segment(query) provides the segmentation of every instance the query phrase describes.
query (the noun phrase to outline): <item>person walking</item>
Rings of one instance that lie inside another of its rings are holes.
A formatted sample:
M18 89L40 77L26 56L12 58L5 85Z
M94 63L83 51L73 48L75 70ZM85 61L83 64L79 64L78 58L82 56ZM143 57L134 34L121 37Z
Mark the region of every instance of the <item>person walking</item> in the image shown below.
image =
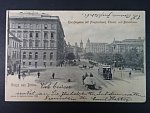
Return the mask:
M53 80L55 76L55 73L53 73L52 76Z
M93 77L93 75L94 74L90 73L90 77Z
M131 78L131 70L129 73L129 78Z
M19 73L18 75L18 79L20 80L21 79L21 75Z
M82 78L82 82L84 86L84 84L85 76L83 74Z
M37 76L38 74L38 79L40 76L40 72L38 70Z
M25 72L23 72L22 76L23 80L24 80L26 76Z
M98 75L100 75L100 69L98 67Z
M85 78L89 76L87 72L85 74Z

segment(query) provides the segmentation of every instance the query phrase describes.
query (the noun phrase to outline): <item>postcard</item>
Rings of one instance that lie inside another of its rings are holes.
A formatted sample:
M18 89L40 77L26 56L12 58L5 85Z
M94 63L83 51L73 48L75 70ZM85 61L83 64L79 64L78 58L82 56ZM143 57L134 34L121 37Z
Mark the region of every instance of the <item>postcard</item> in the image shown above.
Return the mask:
M6 10L6 43L5 88L5 101L18 101L27 102L25 101L34 102L34 101L41 102L114 102L131 103L135 102L140 103L146 101L146 60L145 56L146 52L145 39L145 11L75 11L31 10Z

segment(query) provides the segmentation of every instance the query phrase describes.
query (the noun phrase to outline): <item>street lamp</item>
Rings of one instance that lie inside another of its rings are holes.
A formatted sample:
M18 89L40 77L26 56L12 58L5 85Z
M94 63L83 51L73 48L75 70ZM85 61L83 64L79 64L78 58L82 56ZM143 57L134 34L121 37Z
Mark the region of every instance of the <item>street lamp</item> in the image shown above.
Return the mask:
M18 77L20 80L21 74L20 76L21 72L21 41L19 44L20 53L19 51L20 55L19 53L20 57L18 58L20 58L19 61L19 70Z

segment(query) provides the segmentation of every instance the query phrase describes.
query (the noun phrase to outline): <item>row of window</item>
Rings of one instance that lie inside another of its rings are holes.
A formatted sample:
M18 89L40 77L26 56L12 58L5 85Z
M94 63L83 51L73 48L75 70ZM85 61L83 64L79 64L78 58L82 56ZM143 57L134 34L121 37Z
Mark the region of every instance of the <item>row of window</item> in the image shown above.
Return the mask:
M92 48L89 50L94 51L106 51L108 49L98 48Z
M28 31L30 32L26 31L23 31L23 38L29 38L27 37L31 38L35 38L33 37L38 38L40 37L40 32L39 31L33 32L35 31ZM48 31L44 31L44 39L49 39L47 38L54 39L55 32L51 32L49 33ZM18 36L16 37L21 38L22 36L22 32L21 31L17 31L17 32L12 30L11 33L12 31L13 35Z
M23 62L23 66L27 65L32 66L30 65L35 65L36 68L38 66L38 62L34 62L34 64L31 63L33 62L28 62L28 64L25 63L27 62ZM47 62L43 62L43 66L46 67L46 66L52 66L53 64L53 62L50 62L49 65L48 64Z
M33 57L33 53L31 52L29 52L29 57L27 58L32 59L33 59L37 60L38 58L38 52L35 52ZM48 57L47 53L45 51L43 54L43 60L46 60ZM49 59L52 60L54 55L52 51L49 55ZM26 59L27 57L27 56L26 52L23 52L23 59Z
M107 45L102 45L98 46L96 45L92 45L89 47L96 48L105 48L106 46Z
M14 28L22 29L20 28L29 29L56 29L55 26L56 28L55 24L31 24L23 23L25 24L17 23L11 23L11 26L9 27Z
M35 40L35 42L33 40L28 40L30 41L23 39L23 47L26 48L26 47L33 48L34 46L33 44L35 43L35 48L36 47L40 47L40 41L39 40ZM46 48L51 47L51 48L55 47L55 44L53 40L52 40L49 42L48 40L44 40L43 43L43 47ZM29 43L29 47L28 45ZM50 45L49 46L49 44L50 44Z
M107 49L104 47L92 47L92 46L89 48L96 49Z
M17 51L12 51L12 59L19 59L19 52Z
M19 45L20 47L19 42L13 41L12 41L12 47L15 48L20 48Z

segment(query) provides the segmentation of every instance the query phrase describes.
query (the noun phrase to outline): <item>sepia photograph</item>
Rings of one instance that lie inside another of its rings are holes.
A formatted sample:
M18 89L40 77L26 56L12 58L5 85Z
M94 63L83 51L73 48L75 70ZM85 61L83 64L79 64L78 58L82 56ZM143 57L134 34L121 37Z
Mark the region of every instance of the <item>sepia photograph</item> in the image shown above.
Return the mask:
M55 101L60 102L116 102L131 103L135 102L140 103L146 102L146 65L145 26L145 11L75 11L31 10L6 10L6 50L5 73L5 101L27 101L32 102L36 101L43 102L51 102Z

